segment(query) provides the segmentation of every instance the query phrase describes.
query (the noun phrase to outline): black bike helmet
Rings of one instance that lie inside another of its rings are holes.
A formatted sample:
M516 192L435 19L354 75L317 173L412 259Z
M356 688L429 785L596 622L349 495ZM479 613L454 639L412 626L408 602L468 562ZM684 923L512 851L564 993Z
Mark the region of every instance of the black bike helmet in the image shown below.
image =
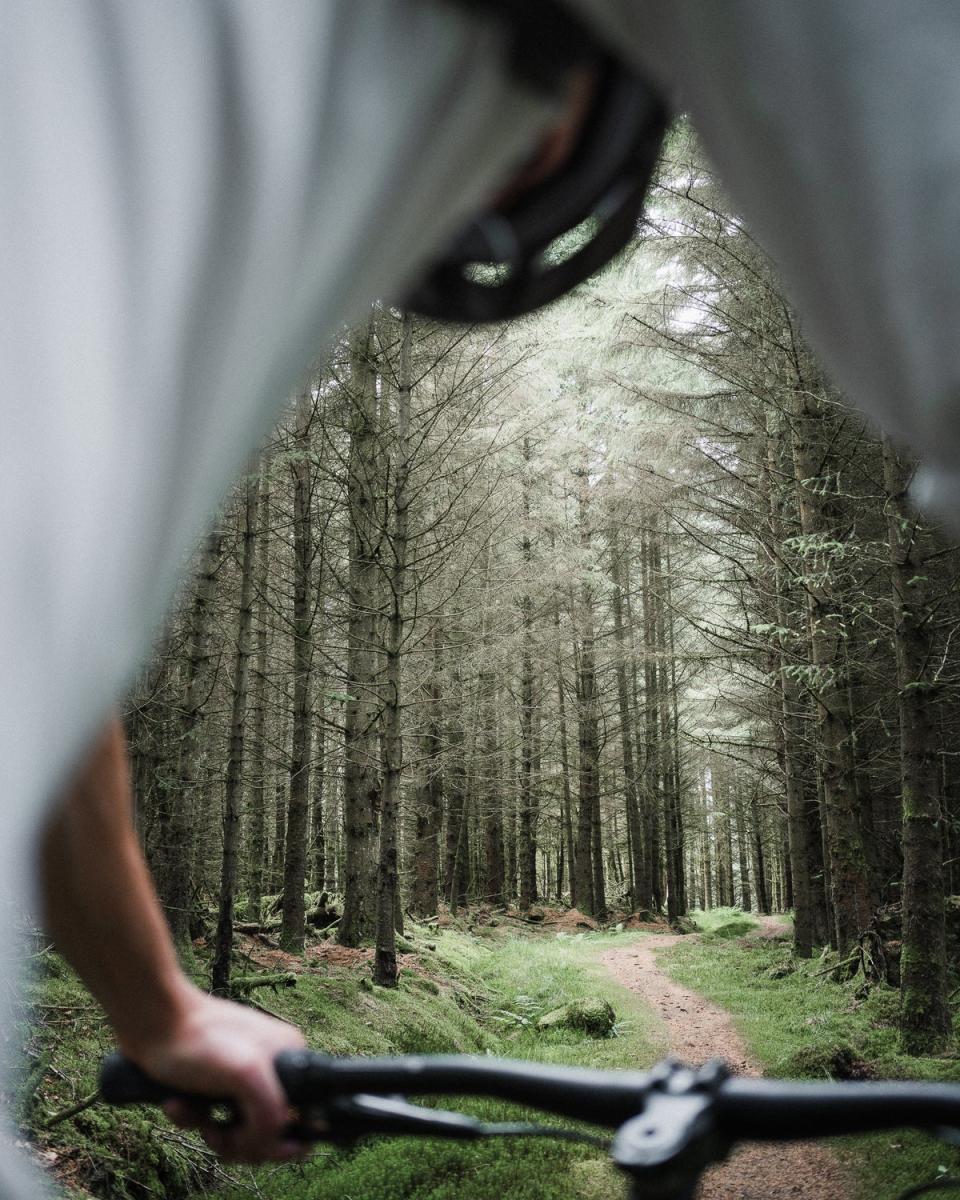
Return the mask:
M555 93L575 67L590 67L596 80L591 106L574 150L562 168L518 198L478 216L456 238L405 303L412 311L434 319L470 323L499 321L527 314L568 292L608 263L634 234L669 119L667 107L647 81L600 48L588 30L554 0L484 0L481 4L506 22L512 33L511 66L528 85ZM585 241L566 258L548 253L552 244L586 222Z

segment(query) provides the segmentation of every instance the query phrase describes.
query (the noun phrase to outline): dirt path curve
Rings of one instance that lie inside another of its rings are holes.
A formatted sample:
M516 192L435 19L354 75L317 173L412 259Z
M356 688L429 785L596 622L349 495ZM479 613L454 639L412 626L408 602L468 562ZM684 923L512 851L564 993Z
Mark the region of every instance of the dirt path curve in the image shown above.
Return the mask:
M666 1027L671 1053L692 1066L721 1056L737 1074L758 1075L762 1073L736 1030L730 1014L695 993L673 982L657 963L656 952L690 938L659 934L646 936L633 945L604 952L600 960L616 980L638 994L659 1014ZM800 1197L810 1200L853 1200L859 1193L844 1167L828 1149L813 1142L769 1146L757 1144L740 1147L727 1162L709 1171L697 1195L704 1200L783 1200ZM776 921L766 917L762 933L772 937L778 930Z

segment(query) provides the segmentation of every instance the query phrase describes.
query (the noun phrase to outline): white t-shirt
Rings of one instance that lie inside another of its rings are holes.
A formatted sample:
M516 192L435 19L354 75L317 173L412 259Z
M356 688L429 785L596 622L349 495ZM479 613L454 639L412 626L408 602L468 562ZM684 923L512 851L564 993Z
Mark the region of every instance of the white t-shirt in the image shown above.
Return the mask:
M628 0L569 0L639 62L690 113L729 191L755 234L775 260L807 334L847 397L881 427L921 452L926 467L916 495L960 529L960 53L960 5L954 0Z
M432 0L0 0L0 760L3 770L0 900L19 902L30 891L30 849L41 812L106 709L130 679L169 600L184 555L226 486L314 354L375 295L394 294L526 148L545 114L543 105L505 79L497 34L460 6ZM960 5L951 0L571 0L689 107L736 201L777 262L814 343L854 402L923 451L938 476L941 507L960 497L956 477L960 356ZM0 1195L15 1196L11 1166L0 1158Z
M424 0L0 0L0 763L3 771L0 899L22 903L31 888L31 844L44 807L108 707L130 680L171 597L185 554L237 471L313 358L374 297L399 295L416 268L526 153L548 107L507 80L501 68L501 34L460 8ZM0 1154L0 1196L14 1197L13 1166Z

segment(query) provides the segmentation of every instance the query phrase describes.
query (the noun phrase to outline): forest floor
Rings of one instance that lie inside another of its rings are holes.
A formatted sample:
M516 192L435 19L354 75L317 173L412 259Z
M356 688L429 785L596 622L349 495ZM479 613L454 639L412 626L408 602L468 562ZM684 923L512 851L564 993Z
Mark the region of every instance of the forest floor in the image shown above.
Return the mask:
M896 1034L897 992L883 985L865 990L859 980L837 983L820 960L795 961L784 923L725 910L694 914L701 933L677 936L663 923L624 921L605 931L574 911L547 908L532 915L474 910L407 930L399 988L379 989L370 980L370 955L315 938L304 956L290 956L253 938L238 938L237 970L290 971L296 985L260 994L259 1003L303 1027L311 1044L335 1054L478 1053L581 1066L646 1068L670 1052L692 1063L720 1055L741 1073L808 1078L917 1078L960 1081L960 1058L915 1059L899 1053ZM97 1064L112 1042L103 1015L59 957L46 952L39 958L32 1013L24 1016L28 1065L18 1111L35 1153L77 1197L105 1200L190 1200L216 1192L233 1200L489 1200L623 1200L623 1181L599 1152L587 1147L535 1140L462 1144L380 1140L345 1154L323 1148L305 1165L255 1171L220 1167L192 1136L173 1129L152 1109L115 1110L98 1103L67 1115L93 1088ZM960 1172L959 1152L916 1134L896 1133L771 1151L749 1146L711 1174L700 1194L703 1200L781 1200L802 1195L817 1200L892 1200L911 1184ZM600 1000L611 1004L617 1019L607 1037L540 1024L540 1017L565 1004ZM514 1119L518 1110L490 1100L455 1105L488 1120ZM198 943L197 969L203 970L208 950Z
M735 1073L754 1076L763 1074L759 1063L750 1053L729 1012L673 980L658 961L658 952L675 946L686 938L669 934L651 934L631 945L619 946L601 953L600 960L615 980L636 993L656 1012L666 1027L671 1053L688 1065L699 1065L713 1058L723 1058ZM797 1143L784 1146L750 1145L739 1147L727 1162L710 1170L698 1193L703 1200L783 1200L801 1195L809 1200L846 1200L859 1194L847 1167L829 1150L818 1143ZM758 936L775 936L785 929L782 919L762 918Z

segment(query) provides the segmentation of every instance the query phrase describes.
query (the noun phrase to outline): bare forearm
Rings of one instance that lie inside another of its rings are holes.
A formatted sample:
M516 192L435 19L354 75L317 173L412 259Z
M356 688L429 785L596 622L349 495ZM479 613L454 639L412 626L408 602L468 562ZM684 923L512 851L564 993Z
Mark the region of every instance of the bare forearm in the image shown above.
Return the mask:
M43 846L43 891L46 923L60 950L75 967L108 1014L123 1048L135 1055L141 1046L167 1033L181 1018L191 987L180 970L167 928L138 846L131 819L131 791L124 733L118 720L113 720L100 736L48 826Z
M111 721L78 771L46 831L42 852L42 880L46 923L60 948L105 1008L124 1051L155 1078L178 1091L228 1098L234 1102L242 1120L225 1130L188 1107L173 1105L167 1113L179 1123L199 1127L211 1146L226 1157L252 1162L301 1156L302 1145L286 1140L287 1103L272 1063L280 1051L303 1046L303 1038L294 1027L199 991L183 976L131 822L132 798L125 740L119 721Z

